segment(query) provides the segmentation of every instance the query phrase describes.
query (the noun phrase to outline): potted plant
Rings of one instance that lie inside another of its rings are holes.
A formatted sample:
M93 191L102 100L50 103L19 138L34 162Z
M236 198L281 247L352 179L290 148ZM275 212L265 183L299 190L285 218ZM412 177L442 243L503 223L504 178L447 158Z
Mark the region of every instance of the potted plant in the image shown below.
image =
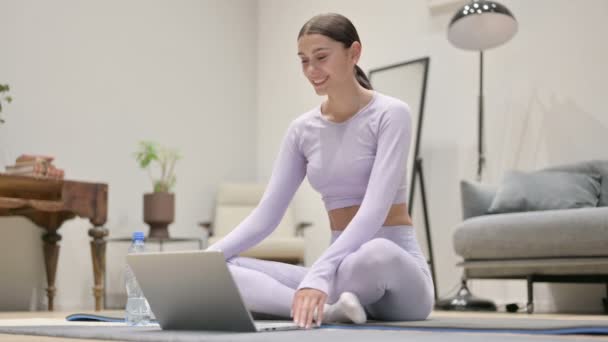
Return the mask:
M139 144L139 150L134 153L134 155L141 168L148 171L149 176L153 184L153 192L144 194L143 199L144 204L143 209L144 220L150 227L148 238L161 238L165 239L169 238L168 225L173 222L175 213L175 197L172 191L176 181L174 170L175 164L181 157L177 150L163 147L157 143L152 141L141 141ZM152 166L157 165L160 170L160 177L154 178Z
M11 103L12 99L12 97L7 95L2 95L2 93L8 92L10 89L8 84L0 84L0 115L2 111L2 102L4 101L7 103ZM0 123L4 123L5 121L0 116Z

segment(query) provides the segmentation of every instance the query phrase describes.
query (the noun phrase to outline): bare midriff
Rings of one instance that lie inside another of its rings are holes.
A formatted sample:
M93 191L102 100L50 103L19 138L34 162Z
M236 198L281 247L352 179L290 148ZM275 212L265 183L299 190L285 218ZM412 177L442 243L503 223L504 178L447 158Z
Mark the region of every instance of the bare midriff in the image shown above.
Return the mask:
M328 212L331 230L344 230L348 225L359 209L360 205L334 209L329 211ZM406 203L400 203L392 205L382 226L412 225L411 217L409 216Z

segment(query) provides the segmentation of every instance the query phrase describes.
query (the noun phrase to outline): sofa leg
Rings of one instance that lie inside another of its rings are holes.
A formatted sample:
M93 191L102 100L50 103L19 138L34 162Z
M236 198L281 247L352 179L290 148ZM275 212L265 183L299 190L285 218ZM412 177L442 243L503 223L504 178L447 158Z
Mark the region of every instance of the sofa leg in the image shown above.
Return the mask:
M602 299L603 305L604 314L608 314L608 283L606 283L606 297Z
M526 309L528 314L532 314L534 310L533 299L533 276L528 276L527 279L527 295L528 299Z

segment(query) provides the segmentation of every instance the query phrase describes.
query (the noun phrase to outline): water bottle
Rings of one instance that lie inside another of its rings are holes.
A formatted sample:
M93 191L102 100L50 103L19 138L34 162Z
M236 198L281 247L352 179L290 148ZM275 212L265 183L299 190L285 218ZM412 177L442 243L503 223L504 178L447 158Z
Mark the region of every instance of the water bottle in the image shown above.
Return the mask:
M127 325L134 326L145 325L150 322L151 312L149 305L137 281L133 272L127 263L125 270L125 279L127 295L128 297L126 307L126 318L125 318ZM144 252L144 232L134 232L132 239L132 243L128 251L129 254L134 253L140 253Z

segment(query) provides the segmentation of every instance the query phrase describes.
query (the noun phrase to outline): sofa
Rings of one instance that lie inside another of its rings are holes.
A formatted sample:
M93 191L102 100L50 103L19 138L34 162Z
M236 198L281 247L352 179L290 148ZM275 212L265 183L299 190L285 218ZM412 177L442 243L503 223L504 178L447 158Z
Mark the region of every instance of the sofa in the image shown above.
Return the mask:
M593 160L545 168L538 171L536 176L563 177L586 177L583 186L588 186L592 193L597 191L597 198L583 205L584 200L575 199L579 194L556 195L549 193L544 194L542 185L537 185L539 177L530 184L521 185L515 192L519 194L526 193L529 198L521 197L518 202L525 207L533 202L532 197L546 201L557 200L572 201L567 208L516 211L516 206L507 212L490 212L501 192L501 184L491 185L461 180L461 187L463 222L456 227L453 236L453 245L456 252L464 260L456 265L463 267L463 279L527 279L528 298L526 308L528 314L534 311L533 294L533 282L605 283L608 292L608 161ZM559 191L580 191L580 184L566 184L556 177L552 181ZM603 298L604 311L608 313L607 299Z

